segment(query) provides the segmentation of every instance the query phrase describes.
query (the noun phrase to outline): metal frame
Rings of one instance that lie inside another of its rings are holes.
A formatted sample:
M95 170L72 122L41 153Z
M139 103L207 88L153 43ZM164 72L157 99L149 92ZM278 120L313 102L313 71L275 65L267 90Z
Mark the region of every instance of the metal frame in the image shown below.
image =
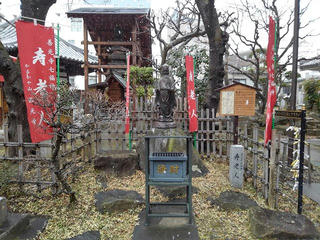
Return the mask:
M149 225L149 217L189 217L189 224L192 224L192 136L145 136L145 152L146 160L145 158L146 163L145 174L145 186L146 208L146 218L145 225ZM187 176L185 180L181 181L177 180L168 182L169 181L152 181L149 176L150 176L150 163L149 165L150 159L150 140L155 138L185 138L186 142L187 166ZM186 186L186 202L158 202L150 203L150 186ZM181 205L186 207L185 213L177 214L170 214L152 213L152 206L158 206L156 205L165 206L174 206Z

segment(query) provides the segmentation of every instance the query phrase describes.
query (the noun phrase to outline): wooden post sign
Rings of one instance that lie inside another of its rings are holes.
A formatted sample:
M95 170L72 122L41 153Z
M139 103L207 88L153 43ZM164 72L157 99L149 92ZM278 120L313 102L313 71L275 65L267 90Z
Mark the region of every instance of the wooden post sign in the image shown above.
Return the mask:
M220 91L220 99L219 112L220 116L255 116L255 98L257 89L253 87L237 82L219 89L216 89Z
M238 116L255 116L255 98L257 89L253 87L237 82L232 84L216 90L220 90L220 99L219 112L220 116L234 116L233 133L234 137L233 140L233 144L238 144Z

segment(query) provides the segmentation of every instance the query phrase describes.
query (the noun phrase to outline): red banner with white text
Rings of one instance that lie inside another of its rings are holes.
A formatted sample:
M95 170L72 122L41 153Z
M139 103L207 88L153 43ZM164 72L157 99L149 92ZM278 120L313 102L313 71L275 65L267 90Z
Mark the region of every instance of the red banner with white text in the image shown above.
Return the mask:
M129 113L130 95L130 54L127 54L127 75L126 92L126 106L125 123L125 134L128 134L130 130L130 118Z
M272 125L273 109L276 102L276 85L274 80L275 76L274 65L275 65L274 58L275 35L275 23L271 16L270 18L269 16L269 37L266 60L267 60L268 82L268 86L267 107L266 119L265 136L265 144L266 146L270 140L271 142L272 130Z
M47 101L53 100L52 96L56 94L56 72L55 45L54 32L53 28L47 27L29 22L17 21L16 23L16 27L20 65L24 91L26 105L27 107L29 127L32 142L39 142L50 139L53 137L51 128L47 124L45 120L48 119L47 113L54 110L46 108L49 104L44 102L43 105L35 103L37 102L41 102L41 99L46 99L45 96L48 96Z
M198 121L196 105L196 97L194 85L194 66L193 57L189 55L185 56L186 65L187 80L187 100L188 104L189 124L189 130L190 132L194 132L198 131Z

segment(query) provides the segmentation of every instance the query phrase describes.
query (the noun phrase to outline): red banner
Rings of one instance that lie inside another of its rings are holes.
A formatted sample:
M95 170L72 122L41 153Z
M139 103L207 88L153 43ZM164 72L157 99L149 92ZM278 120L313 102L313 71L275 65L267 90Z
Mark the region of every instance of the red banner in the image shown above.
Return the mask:
M186 56L185 57L186 64L187 82L187 100L188 104L189 124L189 131L192 132L196 132L198 129L198 121L196 105L196 97L194 85L194 68L193 57L188 55Z
M130 54L127 54L127 75L126 92L126 107L125 124L125 134L128 134L130 130L130 118L129 113L130 95Z
M16 23L16 27L20 64L23 83L26 106L27 106L29 127L32 142L39 142L51 139L52 137L51 130L45 122L47 117L48 109L45 109L41 106L35 104L35 98L44 98L42 94L51 94L51 97L56 91L56 69L55 50L54 31L52 28L28 22L18 21ZM51 108L50 111L54 111Z
M276 102L276 85L274 81L274 57L275 35L275 23L271 16L270 18L269 16L269 38L267 52L266 60L267 60L268 82L268 87L267 106L265 136L265 144L266 146L270 140L271 142L272 130L272 121L273 109Z

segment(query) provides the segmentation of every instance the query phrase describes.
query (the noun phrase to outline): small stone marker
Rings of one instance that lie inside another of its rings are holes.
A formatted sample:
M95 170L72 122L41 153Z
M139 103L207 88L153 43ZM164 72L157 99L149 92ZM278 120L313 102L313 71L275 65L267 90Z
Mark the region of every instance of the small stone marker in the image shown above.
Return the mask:
M0 226L4 224L7 220L8 215L7 202L6 198L2 197L0 197Z
M243 187L243 181L244 167L243 169L244 163L244 147L241 145L231 145L230 152L230 156L229 175L229 180L232 187L241 188Z

